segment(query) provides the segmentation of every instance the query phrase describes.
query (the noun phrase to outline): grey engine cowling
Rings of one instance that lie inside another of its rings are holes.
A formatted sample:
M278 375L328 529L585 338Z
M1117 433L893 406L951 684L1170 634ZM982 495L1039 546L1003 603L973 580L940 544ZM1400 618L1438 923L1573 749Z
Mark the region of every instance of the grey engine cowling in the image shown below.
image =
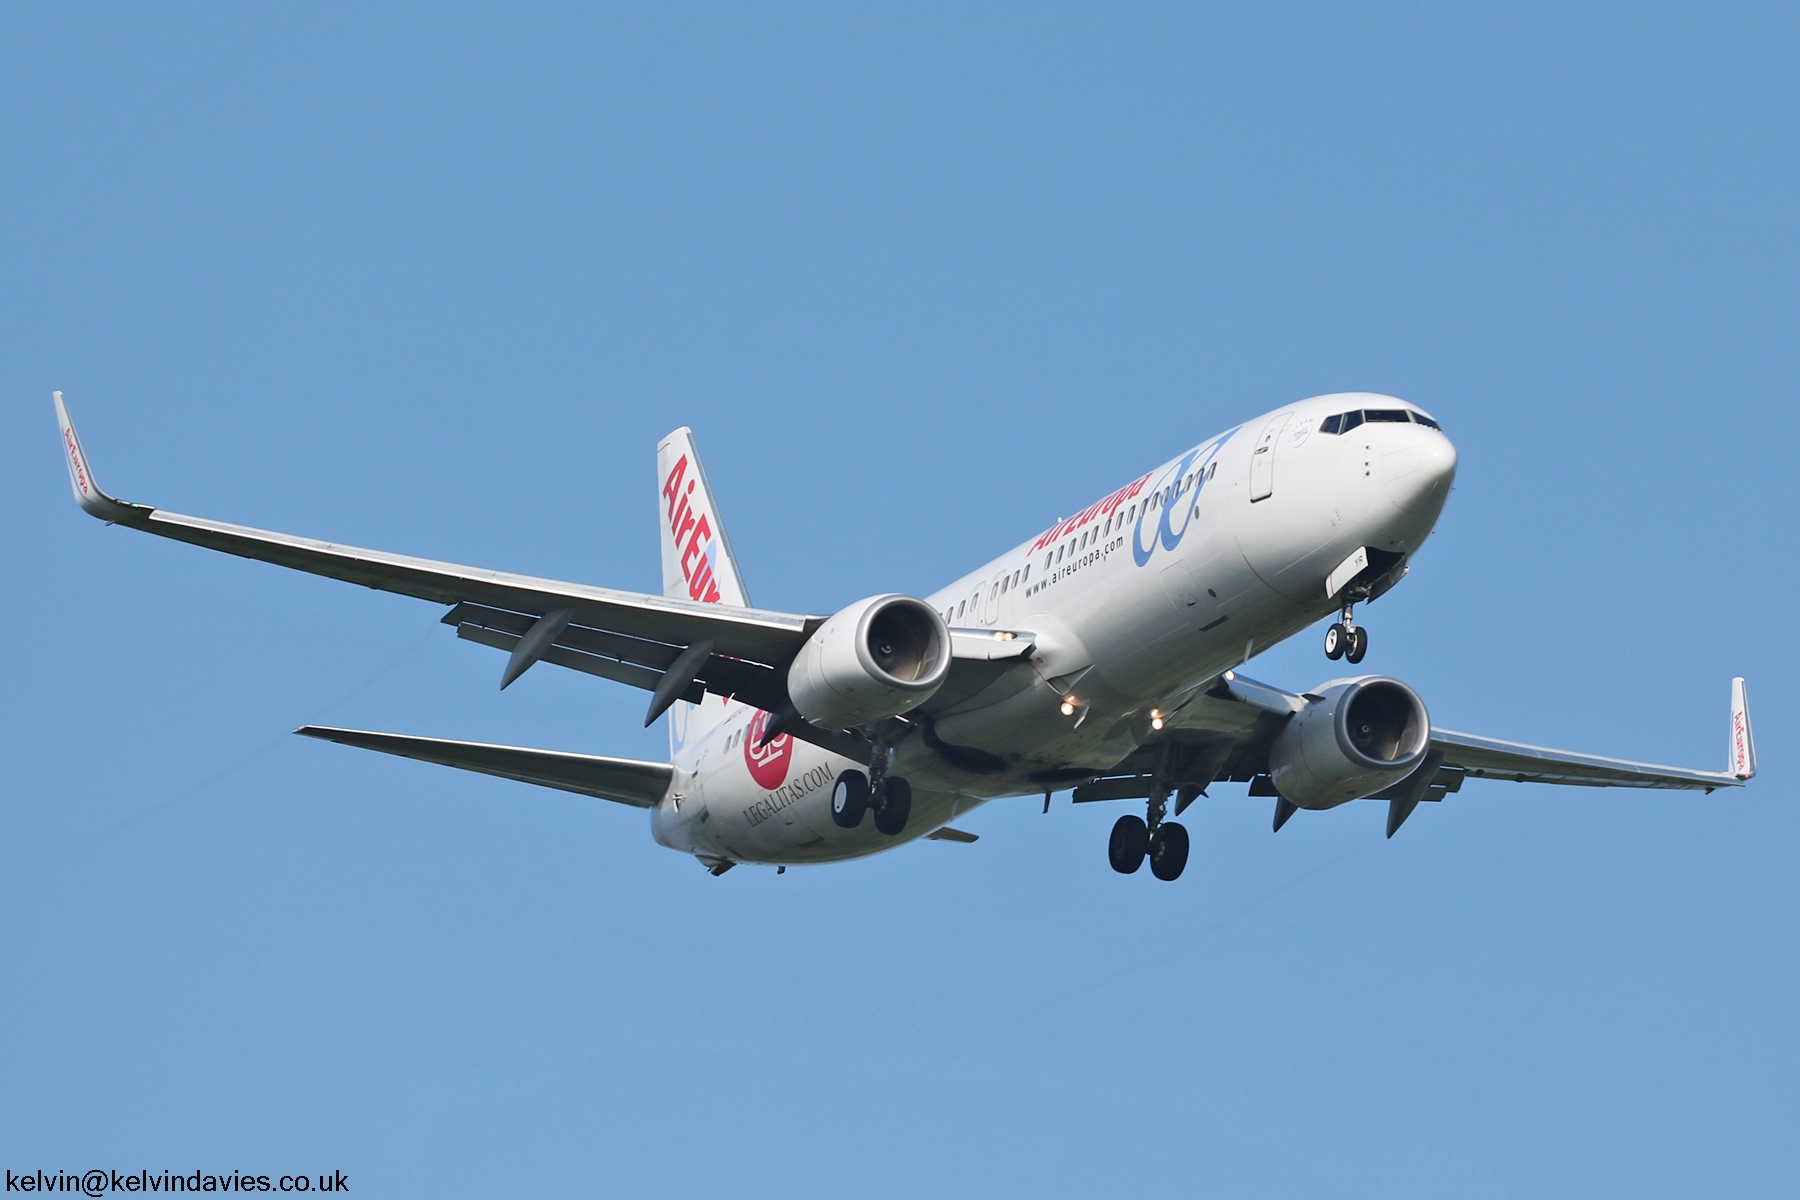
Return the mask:
M891 593L862 600L833 615L808 639L788 671L788 688L791 701L803 719L825 728L848 728L902 714L931 698L948 675L952 657L949 631L940 614L919 599Z
M1285 725L1270 748L1268 773L1282 797L1299 808L1324 809L1372 794L1406 777L1421 764L1430 743L1430 721L1423 702L1412 688L1386 677L1368 677L1329 684Z

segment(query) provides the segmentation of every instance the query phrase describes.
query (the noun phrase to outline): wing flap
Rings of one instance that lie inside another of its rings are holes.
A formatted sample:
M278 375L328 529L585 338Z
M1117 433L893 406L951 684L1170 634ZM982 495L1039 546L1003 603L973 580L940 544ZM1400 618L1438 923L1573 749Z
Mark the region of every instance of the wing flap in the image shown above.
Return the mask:
M655 807L666 793L674 772L670 764L538 749L306 725L294 731L300 735L581 794L642 808Z

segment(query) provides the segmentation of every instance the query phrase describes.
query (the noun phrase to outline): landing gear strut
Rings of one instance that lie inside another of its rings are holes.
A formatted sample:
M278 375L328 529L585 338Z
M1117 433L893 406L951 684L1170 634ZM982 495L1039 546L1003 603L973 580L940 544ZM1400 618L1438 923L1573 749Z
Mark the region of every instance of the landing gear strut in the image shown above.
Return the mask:
M1343 604L1340 620L1327 628L1324 644L1326 656L1333 661L1343 658L1353 664L1361 662L1367 651L1369 638L1367 630L1355 624L1353 614L1354 600L1348 598Z
M1157 793L1150 798L1145 819L1131 814L1120 817L1113 827L1108 846L1109 861L1114 870L1124 874L1135 873L1148 857L1153 875L1160 880L1173 881L1181 875L1188 859L1190 844L1185 826L1172 821L1165 821L1167 789L1159 785Z

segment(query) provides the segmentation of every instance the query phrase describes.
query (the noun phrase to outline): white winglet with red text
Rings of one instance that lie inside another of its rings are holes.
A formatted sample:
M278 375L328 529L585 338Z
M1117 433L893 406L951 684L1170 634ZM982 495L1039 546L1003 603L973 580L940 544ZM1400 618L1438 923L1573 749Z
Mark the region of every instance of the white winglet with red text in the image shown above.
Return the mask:
M1756 760L1754 743L1747 701L1746 682L1743 677L1733 678L1732 687L1731 720L1728 773L1742 780L1748 780L1756 774Z
M99 488L71 421L61 392L56 390L53 394L65 460L75 497L82 509L91 515L110 522L121 520L136 510L146 512L150 510L117 501Z

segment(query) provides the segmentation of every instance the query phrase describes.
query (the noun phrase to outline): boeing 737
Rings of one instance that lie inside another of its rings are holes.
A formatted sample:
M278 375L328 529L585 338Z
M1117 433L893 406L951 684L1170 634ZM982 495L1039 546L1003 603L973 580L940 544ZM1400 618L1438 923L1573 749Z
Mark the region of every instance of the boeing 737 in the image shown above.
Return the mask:
M689 429L675 429L657 447L663 595L657 596L460 566L221 523L114 499L99 488L59 391L54 398L70 479L80 508L107 523L441 604L460 638L505 652L502 689L540 661L641 688L650 694L645 724L669 716L668 763L309 725L298 734L643 807L656 842L695 857L716 876L741 863L787 866L856 859L920 838L975 842L949 824L990 800L1073 790L1073 801L1143 801L1113 825L1107 852L1113 870L1175 880L1186 866L1190 838L1176 818L1215 782L1234 781L1273 801L1275 831L1300 810L1321 811L1361 798L1386 801L1389 838L1422 802L1441 801L1471 778L1563 785L1705 790L1746 783L1757 769L1743 678L1732 680L1727 770L1716 773L1529 746L1435 727L1413 688L1380 674L1332 678L1298 694L1249 679L1238 670L1253 655L1326 619L1325 657L1361 664L1370 638L1354 611L1399 583L1440 518L1456 470L1457 450L1428 412L1390 396L1356 393L1317 396L1264 414L1188 448L928 597L876 593L828 616L778 612L752 606Z

